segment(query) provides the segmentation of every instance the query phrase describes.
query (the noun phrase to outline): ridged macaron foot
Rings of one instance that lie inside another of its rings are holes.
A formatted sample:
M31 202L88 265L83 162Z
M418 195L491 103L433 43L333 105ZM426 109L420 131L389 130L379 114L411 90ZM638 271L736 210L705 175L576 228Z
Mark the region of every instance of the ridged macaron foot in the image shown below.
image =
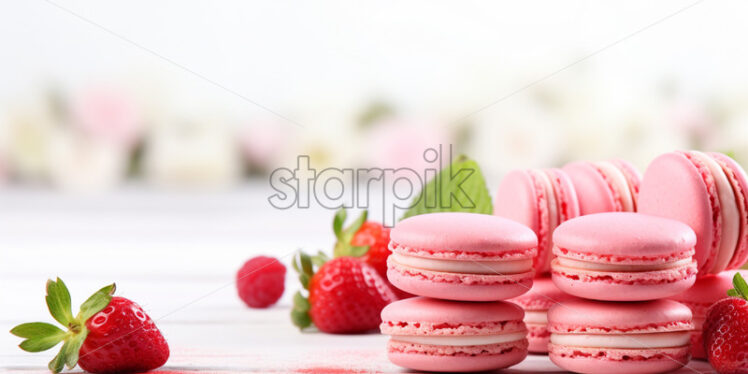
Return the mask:
M736 271L727 271L719 274L702 277L696 280L695 284L690 288L684 292L669 298L685 305L691 309L693 315L694 329L691 333L691 352L693 358L702 359L707 359L706 354L704 350L702 338L702 329L708 308L713 304L727 296L727 290L733 288L732 280ZM748 271L744 270L740 273L745 277L748 277Z
M746 195L748 180L742 167L729 157L719 153L706 153L695 151L678 151L661 155L652 162L645 172L640 191L639 204L639 212L678 220L687 224L695 231L697 239L695 258L698 262L699 276L703 276L737 268L743 265L748 257L748 199Z
M550 278L536 278L533 282L533 286L530 291L518 297L508 300L518 305L524 309L525 313L524 321L528 331L528 351L532 353L547 353L550 339L550 333L547 328L547 311L554 305L575 299L575 297L565 293L556 287Z
M508 299L526 292L531 288L533 275L532 260L536 253L537 239L532 230L516 222L496 216L470 213L431 213L408 218L400 222L392 229L390 247L393 253L388 259L387 277L394 286L412 294L443 299L465 301L492 301Z
M548 328L551 333L549 348L549 358L562 369L580 373L639 374L668 372L683 366L689 362L690 331L693 327L691 312L688 307L672 300L660 300L625 303L604 302L578 299L553 306L548 313Z
M552 263L552 280L562 291L583 298L610 301L630 301L651 300L676 295L691 287L696 279L696 263L692 258L696 241L695 233L686 225L675 220L635 213L613 212L582 216L566 222L557 228L553 236L555 258Z
M515 170L507 174L502 180L495 199L494 208L494 214L503 217L511 219L527 226L534 231L538 238L538 254L534 260L534 267L536 274L540 275L549 273L552 256L552 233L558 225L569 219L579 216L580 212L576 192L569 177L561 169L531 169L529 170Z
M637 207L637 198L641 176L638 170L631 164L623 160L615 160L594 162L582 161L573 162L566 165L561 169L571 178L579 200L580 212L583 215L605 212L635 212Z
M522 361L527 355L526 327L522 320L524 312L518 305L502 301L482 303L450 301L419 297L394 302L382 310L381 333L392 336L387 345L388 358L396 365L415 370L446 372L472 372L499 369L514 365Z

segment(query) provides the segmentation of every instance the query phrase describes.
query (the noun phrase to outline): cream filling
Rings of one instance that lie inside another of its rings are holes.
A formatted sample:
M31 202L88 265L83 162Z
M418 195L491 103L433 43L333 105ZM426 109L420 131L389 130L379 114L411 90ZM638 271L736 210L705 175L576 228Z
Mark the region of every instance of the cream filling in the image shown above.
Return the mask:
M547 311L525 311L525 316L523 320L525 323L536 324L547 324L548 320L547 319Z
M691 155L697 158L705 164L714 178L717 188L720 207L720 214L722 218L722 234L719 245L719 252L710 272L715 273L721 272L726 268L732 257L736 248L739 236L739 214L736 200L732 186L720 165L708 155L694 150Z
M406 255L394 252L391 256L396 263L410 267L426 270L455 273L482 274L493 274L497 275L510 274L517 274L530 271L532 267L532 259L508 261L462 261L426 258Z
M623 272L654 271L661 270L665 270L687 265L693 261L692 258L688 258L672 262L660 264L618 264L598 263L590 262L567 258L557 257L558 265L565 267L578 269L602 271Z
M628 212L634 212L634 202L632 192L629 187L629 184L624 174L613 164L604 160L603 162L597 162L595 165L603 171L607 177L611 180L618 191L622 203L623 211Z
M398 341L419 344L450 346L465 346L482 345L506 343L520 340L526 338L526 331L512 333L495 335L454 336L426 336L404 335L393 335L392 339Z
M565 346L588 347L620 348L639 349L677 347L690 344L690 331L678 331L674 332L633 334L564 334L552 333L550 339L551 343Z

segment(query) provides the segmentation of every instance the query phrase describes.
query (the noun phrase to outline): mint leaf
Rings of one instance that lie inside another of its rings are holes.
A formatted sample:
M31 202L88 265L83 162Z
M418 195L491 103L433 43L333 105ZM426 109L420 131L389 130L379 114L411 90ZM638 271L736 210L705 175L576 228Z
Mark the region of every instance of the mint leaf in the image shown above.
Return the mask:
M461 154L453 163L442 170L431 180L425 186L413 201L411 208L403 215L402 219L421 214L440 212L466 212L488 214L492 214L493 210L490 194L487 188L485 180L477 163Z
M71 305L71 298L68 290L63 281L58 277L56 281L48 280L46 287L47 295L45 298L48 308L53 318L66 327L73 319Z

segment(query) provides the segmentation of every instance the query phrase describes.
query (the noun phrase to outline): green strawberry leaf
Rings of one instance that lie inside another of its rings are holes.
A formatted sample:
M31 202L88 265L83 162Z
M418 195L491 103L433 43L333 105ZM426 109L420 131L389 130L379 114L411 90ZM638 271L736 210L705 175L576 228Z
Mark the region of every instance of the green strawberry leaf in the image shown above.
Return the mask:
M297 291L294 295L293 302L293 306L291 312L291 317L293 324L299 328L299 329L303 329L310 326L312 323L309 313L311 306L307 298L302 295L300 291Z
M343 240L343 225L347 217L347 213L345 209L341 207L335 214L333 222L333 231L336 237L339 241Z
M65 357L63 353L66 349L66 345L69 345L69 343L65 341L62 348L54 358L49 362L48 367L54 374L58 373L62 371L64 367L65 363Z
M79 353L80 349L84 342L88 334L88 330L86 328L83 332L74 336L66 342L66 345L62 348L61 352L65 358L65 363L68 369L74 368L77 364L79 357Z
M318 251L317 255L311 257L311 258L313 265L319 268L320 267L330 259L328 255L321 251Z
M97 291L91 296L81 305L80 310L76 318L82 321L86 321L94 315L105 308L109 304L116 289L116 285L114 283L104 287Z
M414 199L410 209L406 211L401 220L416 215L439 212L466 212L488 214L492 214L493 210L490 194L487 188L485 180L477 163L462 154L450 165L441 170L433 179L429 181Z
M40 322L34 322L30 323L25 323L17 326L13 328L10 332L14 335L23 338L32 338L42 336L47 336L59 334L64 334L65 332L58 327L48 323Z
M739 297L748 300L748 285L740 273L736 272L733 278L734 289L729 290L727 295ZM732 290L734 295L729 295Z
M48 280L46 287L47 295L45 299L49 310L54 319L66 327L73 319L71 307L71 298L68 290L63 281L58 277L56 281Z
M10 331L15 335L20 336L24 333L28 339L24 340L19 346L22 350L29 352L38 352L45 351L55 346L65 339L68 333L52 325L43 323L32 323L20 325ZM39 326L31 327L28 325L47 325L43 327Z
M736 290L734 289L731 289L727 290L727 295L731 297L741 297L740 293Z
M354 222L348 227L343 229L342 227L346 219L347 214L344 208L342 208L336 212L333 223L333 227L337 240L333 252L334 257L350 256L354 257L358 257L362 256L368 252L370 246L353 246L351 242L356 233L359 231L368 218L368 211L364 210Z

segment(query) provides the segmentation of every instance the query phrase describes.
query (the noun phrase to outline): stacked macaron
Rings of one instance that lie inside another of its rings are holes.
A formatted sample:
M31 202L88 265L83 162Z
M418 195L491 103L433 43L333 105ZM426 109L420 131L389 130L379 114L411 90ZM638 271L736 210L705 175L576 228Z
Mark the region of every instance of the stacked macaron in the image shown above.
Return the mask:
M605 372L654 373L672 370L685 364L689 361L690 331L692 327L692 314L689 308L677 302L663 299L679 294L693 285L696 279L696 263L693 258L696 236L689 226L674 220L634 213L614 212L586 215L568 221L557 228L553 235L555 258L552 263L552 280L564 292L587 300L575 300L555 305L548 310L548 328L550 332L549 355L551 360L564 369L585 373Z
M433 213L411 217L400 222L392 229L390 247L393 253L388 259L388 278L393 285L419 297L398 301L387 306L382 312L381 332L392 336L388 344L388 357L393 363L409 369L433 371L479 371L503 368L519 363L527 354L527 329L523 321L524 311L519 306L503 300L521 295L531 288L534 274L532 260L536 253L537 239L532 230L516 222L496 216L467 213Z

